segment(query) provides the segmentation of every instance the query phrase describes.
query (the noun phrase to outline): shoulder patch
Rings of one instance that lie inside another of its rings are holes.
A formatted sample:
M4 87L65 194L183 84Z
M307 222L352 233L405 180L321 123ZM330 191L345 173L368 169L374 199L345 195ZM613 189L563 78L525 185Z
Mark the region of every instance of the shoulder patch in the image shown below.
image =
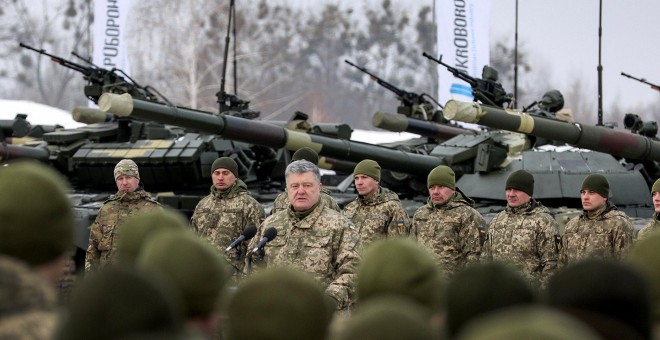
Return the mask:
M347 227L353 230L355 229L355 225L351 222L349 222L347 226L349 226Z
M397 220L396 223L397 227L401 228L402 227L404 226L404 222L401 220Z

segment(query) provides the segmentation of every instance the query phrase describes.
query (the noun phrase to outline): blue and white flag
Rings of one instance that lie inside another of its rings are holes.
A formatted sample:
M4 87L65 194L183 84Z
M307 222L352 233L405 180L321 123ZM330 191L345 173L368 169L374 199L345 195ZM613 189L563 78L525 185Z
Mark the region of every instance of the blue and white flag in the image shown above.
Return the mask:
M483 66L489 64L490 49L489 32L491 9L491 0L436 0L436 19L438 31L438 54L442 56L442 61L447 64L476 78L481 78ZM470 85L460 79L453 76L444 66L438 65L439 87L438 100L443 103L450 99L473 101L472 90Z

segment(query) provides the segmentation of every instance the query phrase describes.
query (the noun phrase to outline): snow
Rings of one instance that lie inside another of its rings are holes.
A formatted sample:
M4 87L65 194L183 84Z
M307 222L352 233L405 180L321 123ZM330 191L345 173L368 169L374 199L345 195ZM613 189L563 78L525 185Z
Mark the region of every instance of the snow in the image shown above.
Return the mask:
M5 120L13 120L17 114L27 114L27 120L32 126L41 125L54 125L58 124L66 128L73 128L86 125L85 124L74 121L70 112L57 108L27 100L12 100L0 99L0 119Z

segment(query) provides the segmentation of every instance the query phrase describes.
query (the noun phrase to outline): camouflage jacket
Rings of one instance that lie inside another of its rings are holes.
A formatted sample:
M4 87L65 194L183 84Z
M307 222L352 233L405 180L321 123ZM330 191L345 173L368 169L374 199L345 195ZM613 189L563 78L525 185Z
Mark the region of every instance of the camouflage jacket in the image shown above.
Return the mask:
M559 237L558 223L550 214L549 210L540 203L533 200L522 206L514 208L509 207L495 216L488 227L488 237L484 247L484 257L491 260L506 262L514 264L529 282L538 287L544 286L548 278L555 272L557 265L558 250L555 241L555 236Z
M421 207L415 212L410 233L411 237L417 239L418 243L428 249L440 263L446 274L450 276L471 264L479 261L481 250L481 233L485 233L486 227L483 217L472 207L472 203L466 199L457 191L453 197L443 205L435 205L429 197L427 204Z
M637 239L638 240L644 239L654 232L660 228L660 215L659 213L655 213L654 212L652 221L651 221L638 232Z
M410 220L396 193L392 192L385 188L380 188L378 193L372 197L368 198L359 197L347 205L344 209L343 214L354 224L360 235L362 246L365 247L372 242L379 238L403 235L408 235L410 230Z
M291 266L313 275L322 285L328 294L336 300L338 309L346 309L351 306L354 298L354 277L358 259L359 237L358 232L344 216L323 204L318 204L310 214L300 220L290 208L270 216L263 222L258 231L257 236L253 238L250 244L252 250L261 238L265 229L273 227L277 230L277 236L264 247L264 254L252 254L252 259L267 265L282 265Z
M114 256L117 246L116 242L120 231L120 224L129 216L156 208L160 209L160 204L152 199L149 193L141 189L131 192L119 192L108 199L101 208L94 222L90 228L90 235L85 264L85 270L96 270L114 261Z
M247 249L246 242L241 243L235 250L225 253L225 249L237 238L241 235L244 229L251 225L258 226L263 221L265 214L264 210L260 203L250 195L244 182L238 179L232 187L224 191L219 191L212 185L210 194L202 199L197 205L191 219L191 225L194 231L207 240L222 253L224 253L228 261L234 268L234 283L238 282L239 278L243 275L244 259Z
M270 215L272 215L280 211L288 209L290 204L286 188L285 191L279 194L273 202L273 206L271 210ZM321 192L320 198L322 203L334 210L339 212L341 211L335 199L329 195L329 190L328 192L324 187Z
M633 237L633 228L631 222L626 214L617 210L617 207L608 202L605 206L595 213L594 216L589 217L585 210L582 215L573 218L566 224L562 242L563 244L560 254L560 260L562 264L573 263L581 259L589 256L593 256L619 259L627 248L632 245Z
M27 265L16 259L0 255L0 339L53 339L59 317L56 311L57 299L55 289L48 284L46 279L31 270Z

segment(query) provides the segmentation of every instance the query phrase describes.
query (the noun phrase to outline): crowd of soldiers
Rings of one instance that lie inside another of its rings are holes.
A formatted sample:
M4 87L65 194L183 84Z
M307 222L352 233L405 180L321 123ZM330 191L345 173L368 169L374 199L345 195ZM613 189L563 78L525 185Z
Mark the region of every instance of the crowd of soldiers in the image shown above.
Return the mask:
M534 198L534 175L522 169L510 174L503 189L508 205L488 223L456 185L455 171L445 165L434 168L427 177L428 201L409 218L396 193L381 186L381 166L368 158L355 165L353 177L357 198L341 208L322 186L317 153L306 147L295 152L285 171L286 189L276 200L269 215L249 193L233 158L221 157L212 163L210 193L199 202L189 222L180 212L160 205L143 189L137 164L129 159L120 160L113 169L118 192L104 203L91 227L84 274L75 282L71 296L58 299L56 285L65 269L74 235L74 215L67 196L68 183L50 168L33 162L18 162L0 169L0 339L146 339L479 339L536 337L594 339L648 339L660 337L660 233L660 179L651 189L656 213L633 244L633 227L628 217L608 201L612 194L606 177L600 174L587 175L580 189L583 213L567 222L563 234L550 211Z

